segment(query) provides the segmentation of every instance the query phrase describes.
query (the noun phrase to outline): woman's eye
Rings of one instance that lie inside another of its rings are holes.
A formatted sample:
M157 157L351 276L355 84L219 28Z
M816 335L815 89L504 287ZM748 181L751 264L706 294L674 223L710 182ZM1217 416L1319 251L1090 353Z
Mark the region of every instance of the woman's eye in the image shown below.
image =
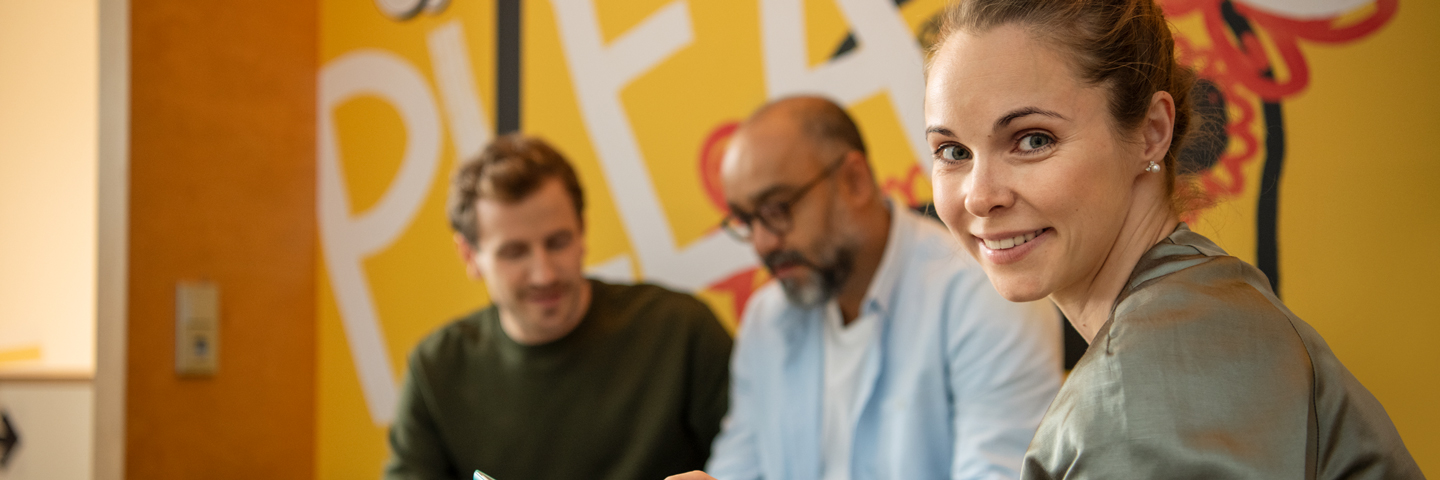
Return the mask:
M1048 146L1054 143L1054 139L1047 135L1039 133L1033 133L1023 136L1020 140L1019 145L1019 149L1023 151L1034 151Z
M950 144L942 146L935 151L936 158L941 160L954 162L967 160L971 158L971 152L962 146Z

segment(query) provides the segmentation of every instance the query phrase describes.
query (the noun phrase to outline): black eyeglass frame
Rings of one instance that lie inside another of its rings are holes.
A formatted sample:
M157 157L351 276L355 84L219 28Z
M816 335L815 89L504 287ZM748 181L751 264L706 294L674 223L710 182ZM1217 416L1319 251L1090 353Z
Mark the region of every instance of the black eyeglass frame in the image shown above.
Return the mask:
M752 214L734 209L720 222L720 227L733 237L743 242L751 242L755 228L754 223L758 220L761 225L775 235L780 236L789 232L794 227L790 209L804 197L814 187L838 171L848 158L849 151L813 179L806 183L790 194L788 199L781 201L772 201L759 205Z

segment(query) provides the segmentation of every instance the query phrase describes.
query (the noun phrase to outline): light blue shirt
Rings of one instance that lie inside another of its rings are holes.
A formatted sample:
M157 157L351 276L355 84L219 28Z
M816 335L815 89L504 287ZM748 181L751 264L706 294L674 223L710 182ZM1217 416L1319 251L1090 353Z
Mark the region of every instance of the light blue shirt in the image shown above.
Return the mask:
M852 480L1017 479L1024 453L1061 381L1061 326L1058 312L1049 302L1013 303L998 295L978 265L951 238L941 225L901 208L894 208L886 250L861 307L881 321L874 349L861 369L861 392L850 461ZM822 335L825 307L802 308L789 303L777 283L772 282L755 293L745 310L732 359L731 407L706 468L717 480L815 480L822 477L821 436L824 359Z

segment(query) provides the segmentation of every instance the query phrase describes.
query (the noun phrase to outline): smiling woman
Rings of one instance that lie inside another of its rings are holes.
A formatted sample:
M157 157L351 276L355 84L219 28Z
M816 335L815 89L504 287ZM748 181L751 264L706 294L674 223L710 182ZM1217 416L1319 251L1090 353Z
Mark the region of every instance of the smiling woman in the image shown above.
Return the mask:
M1189 95L1194 75L1176 63L1169 25L1153 0L969 0L947 13L926 74L926 134L935 159L932 178L937 211L955 238L981 263L998 291L1012 302L1051 298L1091 344L1049 410L1026 457L1023 478L1163 478L1182 474L1205 478L1423 478L1381 405L1338 361L1318 334L1279 302L1264 275L1179 222L1184 191L1177 192L1177 153L1189 127Z

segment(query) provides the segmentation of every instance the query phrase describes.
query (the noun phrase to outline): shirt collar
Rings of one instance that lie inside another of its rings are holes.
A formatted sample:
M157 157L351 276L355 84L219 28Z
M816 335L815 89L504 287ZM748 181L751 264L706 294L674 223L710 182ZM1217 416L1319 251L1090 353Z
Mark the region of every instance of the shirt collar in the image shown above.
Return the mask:
M907 208L899 207L887 199L886 204L891 214L891 219L886 243L879 266L868 288L862 304L862 314L873 311L882 315L889 311L902 267L901 252L908 250L912 235L900 233L913 230L916 218Z

